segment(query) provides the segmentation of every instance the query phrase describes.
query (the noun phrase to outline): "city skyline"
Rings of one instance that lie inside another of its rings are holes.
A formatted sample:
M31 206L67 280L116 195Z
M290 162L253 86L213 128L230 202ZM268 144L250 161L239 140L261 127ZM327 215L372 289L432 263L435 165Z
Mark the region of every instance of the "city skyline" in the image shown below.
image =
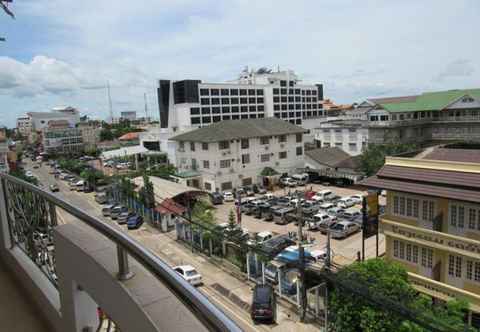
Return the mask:
M8 41L1 43L0 70L0 124L13 127L16 118L30 111L45 111L60 105L75 106L84 114L100 118L109 117L106 82L110 80L113 108L118 117L121 111L135 110L141 115L144 108L144 92L148 95L148 110L158 118L158 108L156 92L157 79L164 78L180 79L185 76L202 78L206 81L224 81L235 79L245 66L252 68L267 67L295 70L306 83L319 82L324 83L325 97L340 103L359 102L369 97L416 94L427 91L479 87L478 71L480 60L477 55L480 47L474 43L480 5L473 1L459 1L454 4L445 1L403 2L394 4L384 1L369 1L359 4L353 1L322 1L318 3L294 3L266 1L261 3L231 1L220 4L207 1L202 3L186 0L174 4L154 1L142 5L126 3L119 7L112 1L73 4L60 0L56 1L17 1L11 4L17 20L1 15L2 34Z

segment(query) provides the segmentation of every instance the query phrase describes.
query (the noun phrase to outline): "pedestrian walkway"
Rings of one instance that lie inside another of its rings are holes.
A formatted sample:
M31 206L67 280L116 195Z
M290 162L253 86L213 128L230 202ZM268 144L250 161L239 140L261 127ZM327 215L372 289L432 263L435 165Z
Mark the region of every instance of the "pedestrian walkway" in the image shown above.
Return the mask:
M28 294L24 291L6 268L3 262L0 261L0 331L30 332L49 332L53 330L47 327L48 325L30 299Z

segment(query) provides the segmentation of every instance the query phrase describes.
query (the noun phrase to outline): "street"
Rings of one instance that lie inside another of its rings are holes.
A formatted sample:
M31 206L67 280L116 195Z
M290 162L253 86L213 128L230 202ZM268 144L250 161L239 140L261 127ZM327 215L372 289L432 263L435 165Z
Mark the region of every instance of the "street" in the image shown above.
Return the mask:
M153 252L171 266L189 264L195 267L202 274L203 284L198 289L229 316L245 331L317 331L313 325L299 323L293 320L290 313L280 306L278 307L277 324L271 325L254 325L247 310L241 307L242 303L250 304L252 294L251 285L234 277L229 273L218 267L201 256L194 253L188 248L176 241L174 231L169 233L161 233L156 229L145 223L139 230L127 230L126 226L119 225L113 220L103 217L101 213L101 206L94 201L94 193L87 193L71 191L64 181L55 179L52 175L48 174L50 167L46 165L34 170L31 163L27 163L26 170L31 170L42 184L45 190L49 190L49 184L58 184L60 191L54 194L123 232L128 234ZM74 223L90 232L90 228L61 209L57 209L60 223ZM229 298L225 297L218 289L229 290ZM230 299L235 298L235 303Z

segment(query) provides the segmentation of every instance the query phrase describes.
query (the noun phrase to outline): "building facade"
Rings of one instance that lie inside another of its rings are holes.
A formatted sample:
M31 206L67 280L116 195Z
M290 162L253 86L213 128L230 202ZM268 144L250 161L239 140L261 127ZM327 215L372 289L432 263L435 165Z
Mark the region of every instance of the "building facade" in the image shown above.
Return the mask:
M77 128L81 131L82 137L82 141L85 147L85 149L94 149L98 146L97 145L100 140L101 125L98 123L94 121L88 122L82 122L77 125Z
M122 113L121 111L120 119L123 120L135 121L137 118L137 112L135 111L123 111Z
M230 190L237 187L261 183L262 178L260 174L265 167L269 167L280 173L288 173L304 166L303 135L307 132L303 128L275 118L267 118L265 119L249 119L242 121L224 121L179 135L171 139L176 142L176 163L179 172L195 171L201 174L200 188L210 192Z
M83 152L85 148L82 135L82 130L75 127L71 127L67 121L63 120L49 121L47 127L43 129L42 139L43 151L51 155L62 155L79 154Z
M16 125L17 131L23 136L27 136L31 133L32 129L32 125L30 117L26 116L25 117L21 117L17 118Z
M387 202L385 214L381 216L380 225L386 241L386 258L401 264L408 270L410 281L417 290L431 296L440 302L454 298L467 300L470 305L469 319L480 324L480 160L479 151L467 151L462 158L445 150L441 155L441 160L433 159L387 158L385 165L376 175L360 183L373 188L387 190ZM479 162L465 162L466 156L476 152Z
M322 115L323 84L302 84L293 71L246 71L241 74L239 79L226 83L204 83L199 80L185 80L181 81L159 80L158 98L161 128L169 128L172 132L186 131L225 120L253 119L260 118L275 117L300 126L304 119L317 118Z
M369 131L365 120L355 120L333 120L320 122L318 126L311 131L314 135L314 139L318 145L325 148L334 147L341 149L345 152L352 156L356 156L359 155L367 148Z
M428 141L453 141L457 140L480 141L480 89L466 89L424 93L420 95L386 98L367 100L373 107L368 113L369 143L378 144L395 142L410 143Z
M5 130L4 129L0 129L0 172L8 172L9 169L7 156L9 151L8 147L8 143Z

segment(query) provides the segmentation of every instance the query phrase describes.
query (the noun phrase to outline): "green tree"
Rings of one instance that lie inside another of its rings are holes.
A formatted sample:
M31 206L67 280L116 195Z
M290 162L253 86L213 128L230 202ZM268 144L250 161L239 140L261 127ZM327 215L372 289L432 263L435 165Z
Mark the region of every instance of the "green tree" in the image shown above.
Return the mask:
M381 295L387 298L398 306L402 306L417 313L439 328L444 327L459 327L462 332L464 327L463 319L465 303L454 301L448 302L446 306L433 306L425 296L417 295L417 291L409 284L407 271L399 264L389 262L383 259L373 259L362 262L356 262L338 272L336 277L340 284L348 285L355 288L360 287L367 289L369 294ZM340 287L336 287L329 295L329 310L331 314L330 323L333 330L346 332L355 332L359 331L368 332L384 331L417 332L428 332L425 329L399 315L399 313L388 311L373 305L365 298Z
M102 172L89 168L87 168L80 173L80 177L81 177L86 181L88 186L94 190L96 189L97 183L99 180L103 179L104 176Z
M103 128L100 132L100 141L110 141L114 139L115 137L114 133L108 128Z
M149 208L153 208L155 205L155 197L153 184L150 180L149 177L146 172L143 175L143 186L140 191L139 194L139 198L142 203L145 207Z
M38 179L34 177L27 177L25 173L22 169L18 169L13 170L10 171L9 174L20 179L32 184L37 185L39 184Z
M386 156L398 154L416 150L419 147L415 144L386 144L384 145L369 145L367 149L362 153L360 161L361 161L361 168L364 173L368 176L376 174L379 169L384 165Z

